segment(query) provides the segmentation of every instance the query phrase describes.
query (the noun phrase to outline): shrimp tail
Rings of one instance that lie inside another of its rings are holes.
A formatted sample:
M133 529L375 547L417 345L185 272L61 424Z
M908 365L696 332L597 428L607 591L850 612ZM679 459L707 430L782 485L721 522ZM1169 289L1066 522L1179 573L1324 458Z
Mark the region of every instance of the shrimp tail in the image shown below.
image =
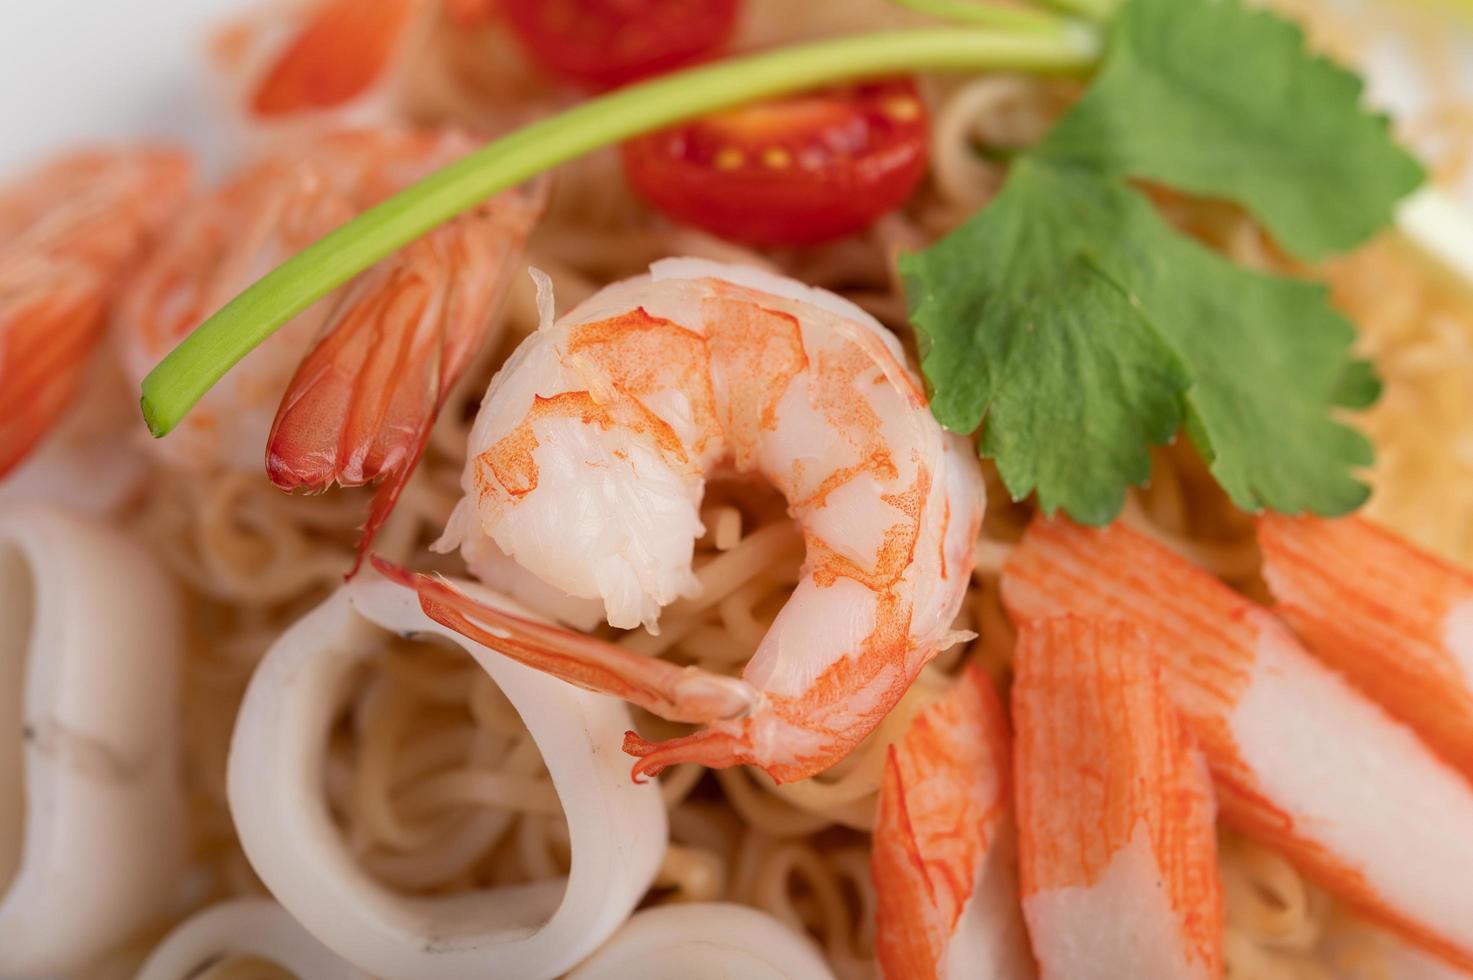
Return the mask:
M746 682L693 668L685 668L552 625L533 621L471 597L440 578L406 570L374 555L372 565L389 580L416 591L423 611L433 620L478 643L522 663L583 688L621 698L670 721L702 724L743 717L750 713L757 699L756 691Z
M323 492L335 483L344 486L380 484L362 531L350 577L356 574L378 530L383 526L425 450L435 418L456 382L492 335L498 308L527 235L541 207L541 196L516 193L496 199L425 236L353 281L336 305L317 343L302 360L278 410L267 445L266 466L271 482L284 491Z

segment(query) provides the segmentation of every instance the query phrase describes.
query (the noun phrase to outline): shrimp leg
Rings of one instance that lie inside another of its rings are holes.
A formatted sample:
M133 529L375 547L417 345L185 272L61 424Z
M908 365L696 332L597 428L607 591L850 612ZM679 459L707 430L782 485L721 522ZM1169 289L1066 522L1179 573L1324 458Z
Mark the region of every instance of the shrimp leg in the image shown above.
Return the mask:
M1284 623L1189 562L1122 524L1095 531L1064 522L1036 520L1004 570L1003 601L1016 622L1065 613L1127 620L1140 628L1160 660L1166 687L1209 761L1224 822L1280 851L1348 903L1464 969L1473 967L1473 854L1473 788L1413 734L1302 648Z
M1069 617L1026 622L1019 636L1012 704L1017 727L1017 797L1024 913L1043 976L1083 980L1121 977L1210 978L1222 975L1223 898L1217 873L1213 798L1206 766L1168 699L1144 635L1128 623Z
M749 714L759 695L747 682L694 668L685 668L571 631L519 617L476 600L436 577L408 571L376 556L371 560L375 568L393 582L414 589L427 616L468 638L528 666L542 670L585 689L616 696L670 721L703 724L739 718Z

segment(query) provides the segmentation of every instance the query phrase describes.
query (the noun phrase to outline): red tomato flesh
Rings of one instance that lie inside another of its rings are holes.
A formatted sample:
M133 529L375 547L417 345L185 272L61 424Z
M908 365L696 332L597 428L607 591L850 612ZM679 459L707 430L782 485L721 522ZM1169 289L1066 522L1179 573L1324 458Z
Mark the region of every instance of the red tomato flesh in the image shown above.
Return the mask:
M499 0L497 7L524 44L547 69L593 90L612 88L705 59L722 47L734 31L740 0Z
M928 156L928 128L926 110L913 81L906 79L828 89L722 113L630 141L623 146L624 168L635 191L654 207L680 222L703 228L729 240L764 246L812 244L861 230L905 201L925 174Z

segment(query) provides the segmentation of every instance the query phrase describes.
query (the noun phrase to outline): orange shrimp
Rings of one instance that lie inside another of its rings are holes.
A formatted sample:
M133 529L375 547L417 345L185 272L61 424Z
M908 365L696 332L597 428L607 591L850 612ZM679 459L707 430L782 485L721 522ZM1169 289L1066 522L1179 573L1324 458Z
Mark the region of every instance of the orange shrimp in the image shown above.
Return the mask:
M1140 631L1126 622L1062 617L1025 622L1018 638L1012 706L1017 727L1016 770L1023 909L1042 977L1081 980L1127 977L1216 978L1222 973L1223 898L1217 871L1213 795L1206 765L1167 697L1158 668Z
M426 14L434 9L430 0L313 0L288 7L266 8L224 28L213 40L213 52L219 65L240 85L242 107L252 122L265 123L290 117L309 118L331 115L338 123L384 123L396 116L395 99L407 64L430 25Z
M272 478L286 489L324 490L334 477L348 483L408 475L434 412L477 344L487 336L492 310L531 220L511 195L488 203L375 267L298 316L229 372L168 439L151 444L175 464L194 469L256 469L266 457ZM338 132L261 161L194 204L134 278L120 302L116 328L127 368L139 381L160 357L249 281L364 208L472 147L470 139L456 135L387 130Z
M1314 878L1365 913L1466 970L1473 962L1473 834L1473 789L1420 740L1302 648L1284 623L1189 562L1122 524L1096 530L1041 519L1034 522L1003 572L1003 599L1015 622L1066 613L1127 619L1141 630L1160 661L1167 689L1209 761L1224 822L1278 849Z
M434 420L449 393L494 328L494 314L508 286L522 246L540 210L540 195L512 192L488 201L433 231L356 278L340 295L317 342L302 360L282 399L267 441L266 467L273 484L285 491L322 492L334 483L346 486L379 483L350 576L357 569L376 532L386 520L426 446Z
M1010 810L1010 742L1004 710L986 673L975 665L966 668L944 699L922 711L887 754L876 816L871 864L876 893L876 954L886 977L919 980L949 976L979 976L1002 980L1031 977L1034 972L1018 907L1016 848Z
M867 313L836 296L757 270L687 259L657 262L649 275L614 284L526 339L490 385L471 435L461 498L440 547L461 547L474 571L485 550L498 548L543 582L570 595L602 599L612 626L654 625L662 605L701 588L691 565L706 474L735 470L767 479L784 494L806 541L807 561L799 584L738 679L682 668L561 629L530 623L481 605L428 577L388 572L418 589L427 614L496 650L579 684L633 701L669 719L701 723L703 730L658 744L628 735L636 779L686 760L712 766L757 764L779 781L804 778L840 760L880 722L938 650L959 638L950 628L966 589L985 493L971 446L939 428L895 338Z
M233 97L254 129L294 122L377 125L403 120L411 107L407 102L421 67L444 75L456 51L450 49L464 41L480 44L483 29L496 21L496 0L304 0L267 7L224 27L212 41L214 59L235 90ZM460 86L453 69L443 81Z
M48 164L0 191L0 477L17 465L42 438L70 405L103 331L113 299L122 280L164 222L176 212L187 194L193 166L185 155L168 149L79 152Z
M1358 517L1333 520L1266 515L1258 521L1258 537L1264 559L1264 574L1284 616L1315 653L1418 732L1434 749L1469 776L1473 776L1473 574L1425 553L1404 540Z

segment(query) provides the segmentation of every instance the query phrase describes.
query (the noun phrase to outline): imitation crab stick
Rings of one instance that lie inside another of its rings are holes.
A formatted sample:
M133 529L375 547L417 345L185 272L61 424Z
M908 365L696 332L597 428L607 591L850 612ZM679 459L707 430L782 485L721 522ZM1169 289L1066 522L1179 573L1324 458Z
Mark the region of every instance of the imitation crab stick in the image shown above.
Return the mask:
M1035 975L1018 909L1015 852L1009 808L1009 738L1004 713L989 677L978 667L970 667L942 700L922 711L887 755L879 798L871 866L877 897L876 954L887 978L986 977L1005 980Z
M1417 731L1427 743L1466 774L1473 774L1473 575L1421 551L1392 534L1356 517L1334 520L1269 516L1260 520L1258 534L1264 558L1264 574L1284 616L1314 652Z
M1139 626L1159 656L1167 689L1202 747L1212 772L1222 819L1245 834L1277 848L1317 880L1365 913L1463 968L1473 967L1473 887L1473 789L1409 730L1306 652L1283 622L1174 553L1120 524L1099 531L1042 519L1034 523L1004 570L1003 598L1015 622L1064 613L1125 618Z
M1016 773L1023 907L1034 950L1044 978L1215 978L1222 972L1222 890L1217 876L1213 795L1206 765L1168 698L1145 634L1128 622L1064 617L1030 622L1020 631L1012 705L1017 728Z

